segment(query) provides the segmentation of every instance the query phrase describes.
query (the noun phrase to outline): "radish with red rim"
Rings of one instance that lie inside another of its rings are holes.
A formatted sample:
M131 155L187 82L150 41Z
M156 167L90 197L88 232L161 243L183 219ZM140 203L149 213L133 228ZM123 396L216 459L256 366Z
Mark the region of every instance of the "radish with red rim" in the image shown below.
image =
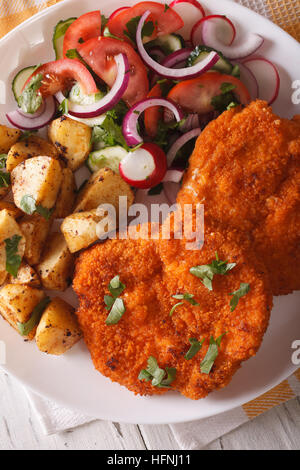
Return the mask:
M218 25L219 34L220 34L223 44L230 46L233 42L236 36L236 30L234 25L228 17L221 15L210 15L201 19L195 23L192 29L190 39L194 47L198 45L203 44L202 29L206 21L214 21L214 23Z
M127 156L120 161L119 170L121 176L129 185L142 189L148 189L157 185L163 180L167 170L167 165L166 156L162 149L157 145L153 143L146 143L132 152L128 152Z
M138 120L141 114L148 108L155 106L159 106L168 108L174 115L177 122L179 122L183 119L184 115L180 108L169 100L162 98L146 98L132 107L127 113L124 118L122 128L125 139L128 146L135 146L141 144L143 141L142 137L139 134L137 128Z
M179 30L177 32L187 39L190 38L191 31L195 21L198 21L204 17L205 17L205 13L204 9L200 3L196 0L175 0L168 6L177 12L184 22L184 26Z
M255 77L258 82L259 93L258 94L259 99L266 100L270 106L277 98L279 93L280 85L280 78L278 70L272 62L262 57L252 57L243 61L242 65L246 66Z
M114 84L109 92L104 97L92 104L88 105L82 105L73 103L69 99L69 115L81 118L89 118L96 117L111 109L120 101L128 86L130 74L129 63L125 54L119 54L114 58L117 66L117 76ZM66 99L62 92L56 94L57 100L61 103Z
M150 14L150 11L146 11L141 18L138 25L136 35L136 41L139 53L142 58L147 66L153 70L158 74L163 77L173 79L187 79L192 78L198 76L206 71L211 69L219 59L219 55L213 51L202 61L191 67L187 67L179 69L174 69L166 67L158 63L152 59L145 49L143 42L142 35L142 30L145 23Z
M250 94L252 100L256 100L258 98L259 94L259 86L256 78L253 72L247 67L245 63L236 63L239 67L240 73L240 77L241 81L245 84Z

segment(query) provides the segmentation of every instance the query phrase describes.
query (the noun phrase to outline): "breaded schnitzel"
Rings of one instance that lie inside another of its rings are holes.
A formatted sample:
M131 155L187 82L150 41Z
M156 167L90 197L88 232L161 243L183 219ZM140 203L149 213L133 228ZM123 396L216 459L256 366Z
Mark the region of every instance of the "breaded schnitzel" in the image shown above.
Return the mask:
M97 370L137 394L145 395L162 394L170 389L155 386L149 381L139 379L140 370L146 369L150 355L156 359L160 368L176 368L176 378L169 387L192 399L202 398L212 391L226 386L242 362L254 355L259 347L268 324L272 301L268 280L264 272L264 266L257 259L250 247L236 241L238 235L233 231L220 232L206 228L204 248L194 251L186 250L185 240L110 240L89 249L81 254L77 263L73 287L79 298L80 304L77 314L86 342ZM108 312L105 308L104 296L109 294L108 285L117 274L125 287L121 295L125 306L125 312L117 324L106 325ZM216 274L213 279L213 291L205 287L201 279L190 273L190 267L207 264L216 259L216 251L220 260L237 264L226 275ZM200 366L208 351L210 336L216 339L223 335L218 355L209 374L201 372ZM231 311L229 294L239 289L241 283L250 284L250 291L240 299L235 310ZM190 338L204 342L201 350L189 361L184 357L191 346ZM193 305L187 301L180 302L172 297L172 295L193 294L193 300L199 305ZM179 304L170 316L171 309L178 302Z
M300 121L299 116L292 120L282 119L275 115L264 101L255 101L243 110L236 108L223 113L219 118L209 124L198 138L177 202L181 204L195 202L204 202L206 222L215 221L222 227L241 229L253 242L253 246L258 256L266 265L270 278L273 295L287 294L300 288Z

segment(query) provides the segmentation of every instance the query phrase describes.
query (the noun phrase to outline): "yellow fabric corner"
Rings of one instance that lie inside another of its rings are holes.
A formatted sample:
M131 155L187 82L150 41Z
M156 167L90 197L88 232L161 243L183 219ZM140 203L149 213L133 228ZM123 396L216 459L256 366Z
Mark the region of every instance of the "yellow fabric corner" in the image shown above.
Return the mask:
M243 409L248 417L249 419L253 419L262 413L274 407L275 406L285 402L290 399L294 398L295 395L290 386L287 379L280 384L276 387L254 400L243 405Z

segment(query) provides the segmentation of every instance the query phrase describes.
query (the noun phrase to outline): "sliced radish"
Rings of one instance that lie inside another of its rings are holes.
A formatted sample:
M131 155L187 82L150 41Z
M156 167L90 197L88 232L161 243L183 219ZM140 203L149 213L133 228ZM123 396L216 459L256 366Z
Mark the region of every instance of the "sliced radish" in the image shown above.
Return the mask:
M233 42L236 36L236 30L234 25L228 17L220 15L210 15L201 19L195 23L192 29L190 39L194 47L198 45L203 44L203 35L202 37L203 27L206 22L213 22L217 27L217 36L220 41L225 45L230 46Z
M246 66L255 77L258 82L258 90L259 88L258 97L261 99L267 101L270 106L275 101L278 96L280 87L280 77L277 69L273 63L266 59L262 57L252 57L243 61L242 65Z
M177 196L179 191L181 187L181 184L179 183L171 182L167 182L163 184L163 187L165 195L169 203L172 205L176 203Z
M7 114L6 115L8 121L14 126L20 129L25 130L35 130L40 129L46 126L53 118L56 112L56 103L54 97L50 96L50 97L44 99L45 105L44 112L36 117L35 118L29 117L20 113L18 109Z
M202 29L202 33L203 43L208 46L223 53L226 58L231 59L237 59L244 58L255 52L259 48L260 48L264 41L262 37L257 34L253 33L247 33L242 37L239 38L238 42L234 42L230 46L223 42L222 34L219 29L219 21L212 19L204 22Z
M184 22L184 26L179 30L178 29L177 33L182 35L185 39L189 39L191 34L192 29L194 24L205 16L205 12L201 4L196 0L174 0L169 6L181 17Z
M259 94L259 88L257 80L255 76L249 68L243 63L238 63L237 65L239 66L240 72L240 78L247 88L250 94L252 100L256 100L258 98Z
M121 176L129 185L142 189L148 189L157 185L163 180L167 170L167 165L166 156L162 149L158 145L151 143L144 143L141 147L134 151L127 154L120 163L119 170Z

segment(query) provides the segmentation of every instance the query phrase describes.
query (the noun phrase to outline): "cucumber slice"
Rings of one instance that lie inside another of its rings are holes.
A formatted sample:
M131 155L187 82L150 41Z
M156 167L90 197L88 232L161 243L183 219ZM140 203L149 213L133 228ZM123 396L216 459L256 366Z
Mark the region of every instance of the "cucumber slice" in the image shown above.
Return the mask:
M84 94L81 88L79 83L75 83L70 92L68 98L70 101L76 104L83 105L89 105L93 104L101 99L105 95L103 92L99 91L99 92L95 94L89 95Z
M53 39L53 45L55 52L56 60L62 59L63 57L63 47L64 37L68 27L78 18L74 17L66 20L61 20L56 26L54 30Z
M151 41L151 45L153 46L157 46L161 47L161 48L166 55L168 55L172 53L185 47L185 42L181 35L175 34L167 34L169 35L164 35L159 37L153 41ZM150 43L148 43L149 47Z
M199 45L192 51L187 61L187 66L192 66L204 59L208 56L211 51L215 51L211 47ZM217 51L220 57L220 58L216 64L211 68L225 74L232 74L233 66L228 59L225 58L221 52Z
M93 172L97 171L101 168L107 167L116 173L119 173L119 165L122 159L127 156L128 152L124 148L120 146L114 146L112 147L107 147L103 149L90 153L87 161L87 165L89 169Z
M18 72L18 73L13 80L12 84L12 88L16 102L22 93L22 90L24 86L24 85L28 79L36 69L36 66L30 66L25 68Z

